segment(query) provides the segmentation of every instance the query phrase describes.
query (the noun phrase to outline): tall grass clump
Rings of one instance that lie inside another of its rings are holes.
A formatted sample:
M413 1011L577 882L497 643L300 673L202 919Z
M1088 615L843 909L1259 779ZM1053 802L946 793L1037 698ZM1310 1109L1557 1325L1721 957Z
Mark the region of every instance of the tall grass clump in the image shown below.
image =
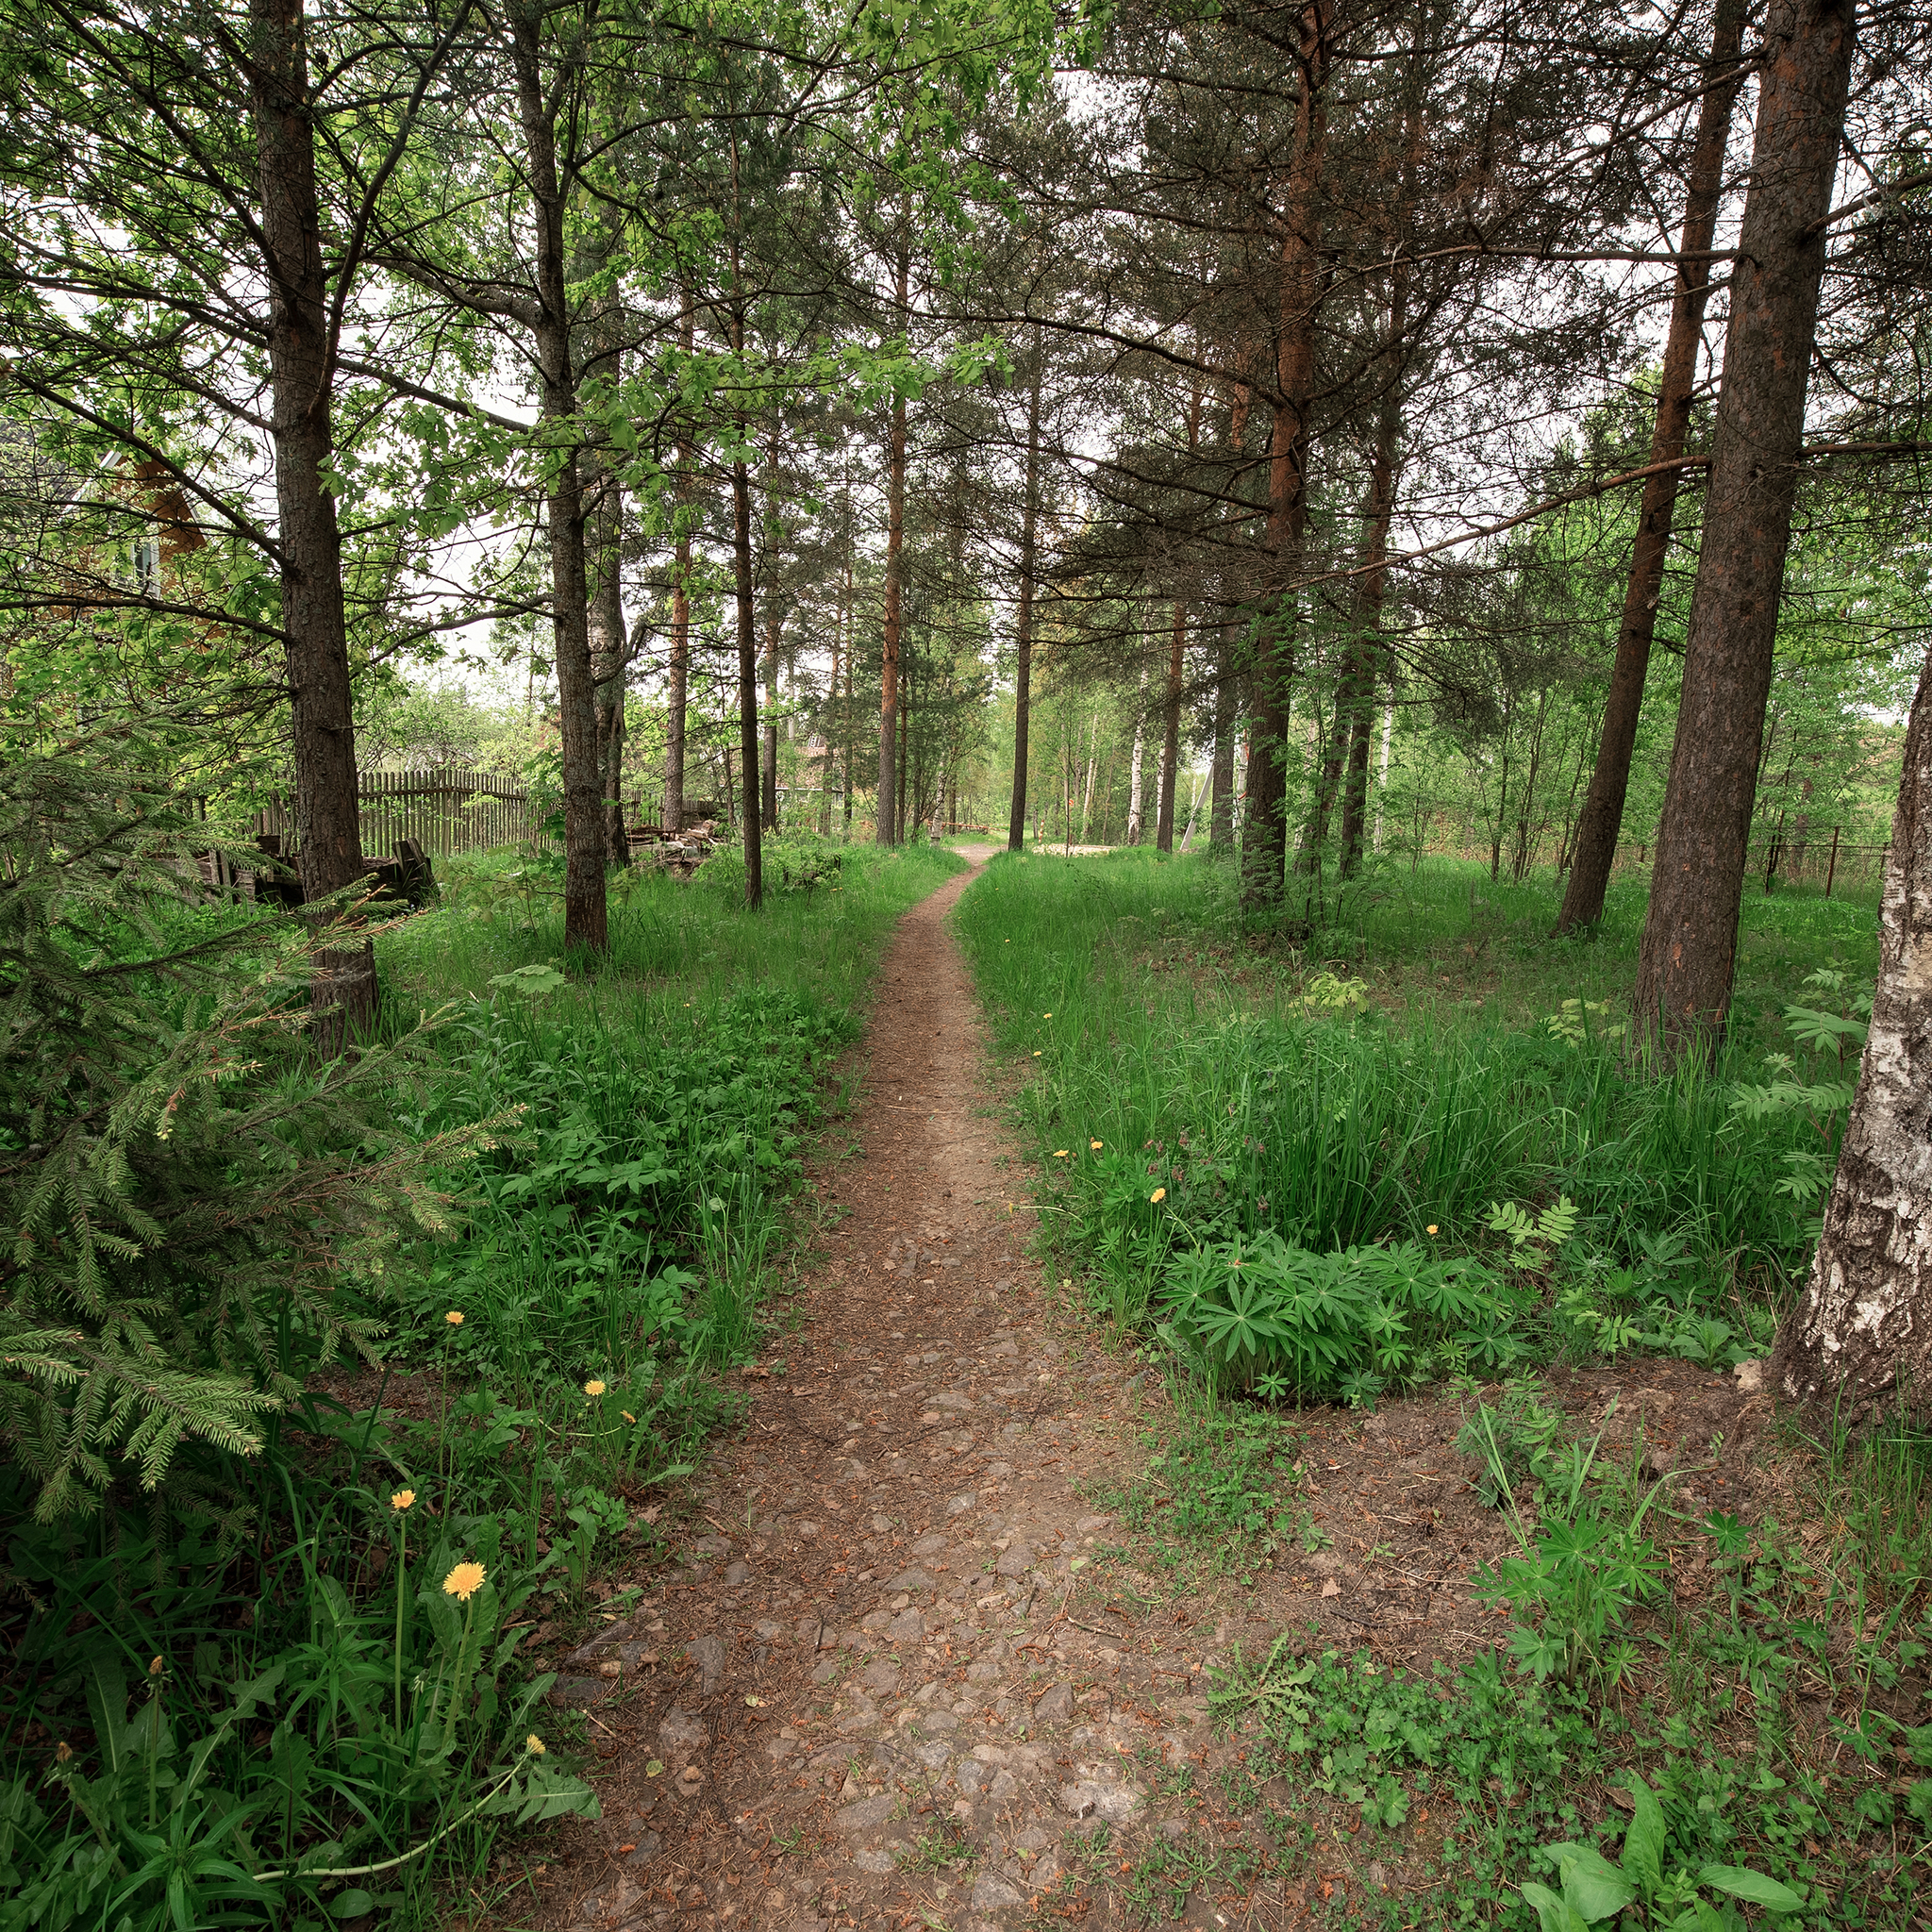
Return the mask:
M1071 863L1032 857L998 858L961 902L957 923L1003 1044L1033 1072L1017 1103L1047 1170L1043 1194L1055 1241L1086 1260L1109 1312L1127 1324L1171 1317L1190 1294L1200 1255L1222 1252L1258 1281L1255 1242L1285 1243L1276 1276L1315 1279L1292 1256L1360 1256L1379 1244L1421 1243L1428 1253L1496 1257L1492 1205L1573 1203L1577 1231L1540 1270L1541 1294L1507 1297L1509 1321L1543 1347L1661 1338L1688 1349L1752 1351L1810 1250L1818 1188L1838 1131L1829 1108L1765 1103L1763 1093L1831 1096L1785 1053L1763 1089L1762 1039L1746 1026L1716 1065L1693 1058L1661 1070L1632 1052L1616 988L1552 976L1576 947L1515 941L1525 956L1510 997L1445 998L1440 965L1514 957L1491 928L1481 951L1451 916L1481 897L1469 878L1405 880L1407 897L1437 908L1374 951L1373 914L1294 951L1242 932L1230 866L1132 852ZM1401 1309L1401 1292L1371 1291L1335 1349L1354 1375L1373 1373L1363 1326ZM1493 1355L1499 1303L1488 1302L1475 1328L1392 1357L1441 1364L1462 1345ZM1807 911L1826 941L1863 913ZM1537 1019L1515 1018L1532 980ZM1724 1303L1727 1322L1693 1327ZM1448 955L1420 950L1434 930ZM1333 1277L1360 1286L1359 1265ZM1325 958L1329 945L1369 949Z

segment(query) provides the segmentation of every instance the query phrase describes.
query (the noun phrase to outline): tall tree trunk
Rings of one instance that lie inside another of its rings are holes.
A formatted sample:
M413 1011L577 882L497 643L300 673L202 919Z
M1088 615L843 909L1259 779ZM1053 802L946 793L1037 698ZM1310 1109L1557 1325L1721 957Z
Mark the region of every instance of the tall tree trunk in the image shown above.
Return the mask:
M1253 672L1248 796L1242 852L1242 899L1251 909L1278 906L1286 871L1287 739L1295 653L1297 589L1307 508L1307 485L1310 403L1315 378L1315 321L1325 280L1320 250L1321 184L1325 161L1328 36L1333 0L1307 0L1300 14L1300 89L1293 157L1284 204L1278 265L1279 297L1270 452L1270 502L1267 528L1271 588Z
M857 620L857 607L853 585L854 572L851 514L848 495L845 505L845 601L848 615L842 720L845 727L845 753L842 778L842 828L844 840L849 842L853 825L859 752L858 723L854 702Z
M1020 585L1016 625L1015 743L1008 825L1008 850L1019 852L1024 846L1028 775L1033 602L1036 558L1041 382L1043 378L1043 338L1040 325L1034 328L1033 365L1029 392L1020 564Z
M1391 696L1384 710L1377 794L1372 847L1379 855L1383 845L1383 816L1389 783L1395 706Z
M761 772L762 810L765 828L775 835L778 829L778 790L777 783L778 736L777 711L780 701L779 675L779 645L784 613L776 596L772 596L766 625L765 681L766 711L763 734L763 760Z
M1573 846L1571 868L1556 932L1600 922L1621 827L1679 487L1679 470L1659 469L1645 480L1595 765ZM1690 167L1676 282L1660 378L1650 458L1656 466L1672 463L1685 453L1712 262L1691 258L1711 248L1720 206L1729 124L1743 74L1739 59L1746 0L1720 0Z
M733 552L738 656L738 687L743 801L742 831L746 906L755 910L762 905L762 840L760 820L757 636L754 599L754 562L750 476L742 452L749 444L751 430L747 417L741 411L737 420L739 453L732 462ZM744 320L741 243L734 226L730 247L732 299L729 314L730 347L741 359L744 353ZM741 186L735 135L731 146L733 220L738 220Z
M755 909L762 904L762 845L760 807L758 682L758 649L755 619L751 494L748 468L741 458L733 462L734 564L740 710L740 744L743 779L742 853L746 871L745 904Z
M1829 209L1856 41L1852 0L1778 0L1769 19L1750 186L1732 277L1725 356L1687 646L1683 691L1639 965L1635 1017L1643 1033L1658 1029L1674 1050L1694 1034L1721 1037L1729 1006L1744 867L1801 448L1805 399L1827 239L1820 222Z
M1341 837L1341 874L1353 877L1360 866L1366 815L1367 783L1375 687L1387 654L1381 639L1387 585L1387 556L1394 506L1401 418L1402 347L1407 328L1407 274L1400 268L1393 273L1388 312L1390 360L1377 410L1376 436L1367 500L1367 565L1357 589L1357 636L1352 641L1342 701L1346 730L1346 773Z
M847 724L847 741L842 797L842 828L845 841L849 843L854 818L856 780L859 750L854 697L856 650L848 637L845 675L844 713ZM848 587L850 575L850 554L848 549ZM856 607L853 620L856 628Z
M903 394L894 392L889 437L887 558L885 567L879 749L879 780L876 842L886 845L898 843L900 834L898 800L904 760L895 756L899 737L899 677L901 661L905 508L907 471L907 405ZM902 247L897 259L896 308L903 324L907 313L909 279L909 252Z
M671 637L667 673L667 738L663 827L674 835L682 832L685 813L685 780L691 635L689 591L691 547L687 519L692 445L688 427L681 424L676 447L676 485L674 502L674 553ZM690 290L682 290L680 344L688 356L692 350L695 333Z
M1807 1291L1785 1324L1774 1356L1773 1377L1789 1396L1814 1399L1842 1394L1849 1409L1896 1391L1922 1412L1932 1407L1932 1136L1926 1129L1932 1108L1932 653L1927 656L1911 710L1883 888L1880 963L1867 1043Z
M1126 841L1129 846L1139 846L1143 836L1143 754L1145 715L1144 695L1147 680L1146 666L1142 663L1140 679L1141 697L1137 701L1130 764L1130 777Z
M629 845L623 809L622 774L625 723L625 715L630 651L622 601L622 494L618 477L596 445L587 444L583 452L587 562L590 585L588 614L589 641L595 686L595 718L608 861L616 865L628 864Z
M897 707L898 718L894 825L897 839L903 840L907 824L909 756L909 718L912 696L909 678L903 674L907 668L902 659L899 699Z
M333 456L333 372L302 0L250 0L252 110L258 145L264 266L270 295L269 350L281 592L295 781L297 860L305 898L314 900L358 883L362 876L358 780L337 508L327 481ZM312 992L318 1045L328 1054L374 1022L378 992L372 946L365 940L318 951Z
M536 310L532 320L541 387L541 416L548 432L545 503L565 811L564 941L566 946L608 951L605 820L597 742L595 682L589 636L584 508L578 472L575 381L571 348L564 225L565 198L558 174L554 125L542 80L541 13L519 5L509 14L520 115L526 150L536 242Z
M1097 709L1092 718L1080 824L1082 843L1086 843L1088 839L1095 777L1098 766L1098 736L1099 715Z
M616 865L628 864L629 845L623 807L622 771L625 731L625 704L630 650L622 603L621 568L622 513L620 486L614 473L587 448L590 475L587 495L587 533L590 565L589 639L595 686L596 730L608 862Z
M1214 709L1209 835L1210 850L1230 848L1233 841L1233 814L1235 715L1231 654L1224 634L1217 651Z
M839 682L850 612L851 591L849 561L847 575L836 604L832 656L828 681L824 756L821 764L819 831L821 837L829 838L831 830L831 779L839 693Z
M1157 812L1156 846L1158 852L1172 854L1174 841L1174 795L1177 774L1185 618L1184 607L1176 601L1173 616L1163 715L1163 748Z

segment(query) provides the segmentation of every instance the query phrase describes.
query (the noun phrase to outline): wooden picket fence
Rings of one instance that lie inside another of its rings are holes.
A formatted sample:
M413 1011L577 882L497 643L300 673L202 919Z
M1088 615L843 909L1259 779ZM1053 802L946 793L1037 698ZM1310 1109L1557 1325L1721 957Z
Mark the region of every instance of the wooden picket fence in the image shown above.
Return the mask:
M519 783L501 775L453 767L419 772L378 771L361 774L358 784L362 851L374 857L390 855L404 838L415 839L429 856L438 857L525 841L533 835L534 816L528 794ZM256 814L255 833L292 834L292 814L285 801L277 801Z

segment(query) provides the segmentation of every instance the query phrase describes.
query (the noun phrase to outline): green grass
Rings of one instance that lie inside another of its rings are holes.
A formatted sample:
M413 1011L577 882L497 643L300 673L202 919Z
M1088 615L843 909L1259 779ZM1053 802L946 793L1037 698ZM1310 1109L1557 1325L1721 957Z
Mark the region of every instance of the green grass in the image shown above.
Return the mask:
M743 911L727 882L633 874L613 893L608 958L595 964L564 960L555 905L500 869L458 875L442 906L388 937L379 962L395 1005L457 1002L445 1068L419 1103L424 1134L516 1110L503 1146L461 1180L471 1203L458 1240L425 1247L391 1292L403 1309L394 1350L407 1358L447 1347L446 1310L466 1316L455 1344L458 1367L503 1384L525 1406L546 1388L649 1377L669 1357L734 1361L749 1355L805 1139L837 1096L832 1071L859 1028L859 1007L883 944L901 912L961 867L955 856L923 847L849 852L832 884L772 897L757 916Z
M799 1200L807 1137L841 1096L836 1075L880 952L899 915L961 866L938 849L846 852L830 876L817 842L789 841L773 852L774 895L758 915L741 909L727 864L688 882L638 874L614 882L609 957L595 962L564 957L554 869L498 855L444 866L445 901L378 941L391 1029L446 1008L429 1057L388 1097L390 1117L416 1141L465 1123L496 1121L494 1146L446 1176L452 1233L339 1274L340 1303L385 1324L381 1372L418 1371L414 1403L343 1403L313 1391L272 1424L260 1457L201 1459L195 1481L161 1501L116 1491L101 1515L35 1525L18 1470L7 1473L10 1532L0 1600L0 1924L109 1923L147 1932L192 1924L322 1924L381 1910L388 1924L434 1924L446 1899L502 1887L502 1831L595 1805L576 1772L573 1718L541 1707L550 1681L509 1630L541 1619L565 1639L588 1627L613 1561L661 1557L677 1520L668 1489L736 1411L714 1372L759 1346ZM279 1360L300 1380L320 1368L315 1338L284 1322ZM462 1609L443 1583L460 1564L481 1565L486 1580ZM383 1867L350 1878L276 1876L307 1857L311 1867Z
M1739 1020L1723 1060L1656 1074L1631 1062L1619 1033L1634 966L1636 909L1623 888L1598 938L1549 941L1555 896L1541 886L1493 891L1468 867L1432 862L1342 902L1357 913L1297 950L1242 931L1228 866L1134 852L1068 864L1000 856L960 903L956 924L1006 1050L1035 1063L1020 1108L1049 1169L1042 1197L1053 1237L1090 1263L1094 1291L1123 1321L1144 1318L1175 1255L1270 1230L1321 1252L1401 1237L1446 1252L1493 1252L1482 1222L1491 1202L1575 1200L1584 1218L1565 1259L1625 1296L1656 1282L1643 1258L1676 1243L1694 1270L1661 1280L1748 1338L1765 1326L1807 1256L1818 1199L1792 1186L1793 1165L1829 1152L1836 1130L1787 1113L1753 1121L1733 1107L1740 1082L1757 1078L1805 973L1836 958L1855 980L1876 963L1873 912L1837 900L1774 899L1753 907Z
M1046 1233L1096 1307L1201 1376L1148 1466L1107 1499L1174 1569L1293 1537L1295 1518L1271 1462L1293 1424L1227 1392L1273 1393L1257 1367L1308 1338L1338 1351L1346 1340L1314 1267L1286 1269L1283 1255L1358 1250L1336 1278L1414 1277L1418 1307L1449 1308L1426 1276L1432 1257L1469 1255L1518 1303L1507 1334L1525 1362L1667 1348L1715 1367L1764 1349L1807 1257L1841 1112L1765 1109L1744 1097L1780 1053L1794 1082L1841 1081L1837 1057L1794 1039L1786 1006L1843 1008L1875 970L1875 907L1801 894L1746 897L1736 1022L1719 1062L1659 1072L1624 1050L1641 894L1620 881L1598 934L1553 941L1549 885L1492 889L1479 868L1437 862L1369 883L1304 947L1244 929L1224 866L1133 853L1065 864L1001 857L963 898L956 920L1004 1049L1030 1072L1016 1110L1037 1149ZM1599 1787L1641 1774L1662 1809L1665 1880L1689 1899L1706 1867L1753 1867L1807 1894L1806 1924L1907 1926L1932 1822L1932 1733L1921 1697L1932 1641L1932 1437L1909 1418L1782 1424L1801 1479L1797 1522L1678 1517L1640 1466L1596 1460L1514 1382L1498 1417L1536 1440L1496 1480L1521 1502L1526 1552L1509 1574L1518 1641L1454 1676L1414 1677L1291 1641L1222 1674L1211 1706L1241 1748L1224 1780L1230 1810L1259 1808L1274 1870L1318 1876L1319 1800L1274 1809L1260 1792L1272 1776L1359 1816L1350 1862L1406 1862L1400 1895L1337 1888L1333 1924L1530 1925L1521 1885L1557 1879L1541 1848L1569 1839L1617 1855L1625 1822ZM1476 1338L1448 1334L1405 1357L1399 1300L1380 1288L1370 1298L1376 1363L1398 1387L1437 1379ZM1207 1842L1158 1853L1125 1884L1139 1911L1171 1917L1214 1867ZM1656 1587L1650 1535L1718 1586L1704 1602ZM1675 1907L1651 1899L1646 1925L1669 1924ZM1805 987L1830 967L1842 985Z

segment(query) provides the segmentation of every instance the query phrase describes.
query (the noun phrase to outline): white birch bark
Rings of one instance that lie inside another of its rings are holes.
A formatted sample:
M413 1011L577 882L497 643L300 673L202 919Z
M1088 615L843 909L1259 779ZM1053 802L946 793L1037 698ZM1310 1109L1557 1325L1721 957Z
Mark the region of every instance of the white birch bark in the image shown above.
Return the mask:
M1928 653L1912 707L1883 891L1880 964L1867 1044L1808 1286L1779 1338L1773 1378L1789 1396L1808 1399L1838 1397L1854 1412L1895 1392L1920 1409L1932 1408L1932 653Z

